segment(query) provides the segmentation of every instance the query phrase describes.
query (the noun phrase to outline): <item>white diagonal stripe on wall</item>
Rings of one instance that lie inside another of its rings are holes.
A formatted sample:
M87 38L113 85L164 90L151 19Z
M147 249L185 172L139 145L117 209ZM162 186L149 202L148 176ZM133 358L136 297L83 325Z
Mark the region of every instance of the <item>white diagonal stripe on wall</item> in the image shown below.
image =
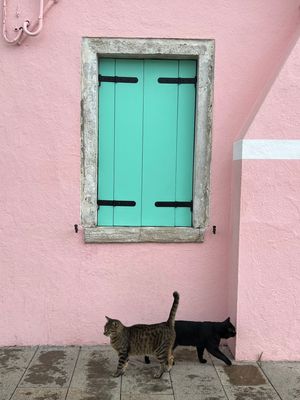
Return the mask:
M233 148L233 160L252 159L279 159L296 160L300 159L300 140L280 140L248 139L240 140L234 143Z

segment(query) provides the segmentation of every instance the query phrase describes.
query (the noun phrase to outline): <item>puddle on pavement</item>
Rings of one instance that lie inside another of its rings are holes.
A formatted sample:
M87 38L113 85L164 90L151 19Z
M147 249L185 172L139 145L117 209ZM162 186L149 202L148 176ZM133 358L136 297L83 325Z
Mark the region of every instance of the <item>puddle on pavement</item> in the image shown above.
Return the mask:
M33 385L50 385L55 384L61 387L67 382L67 376L66 372L64 368L61 364L66 357L65 352L60 350L56 350L54 351L47 351L41 352L37 360L37 362L30 367L25 377L24 382L29 383Z
M22 351L21 349L15 348L2 348L0 352L0 366L4 368L7 368L11 366L11 364L12 364L20 359L19 355Z
M98 352L94 351L96 352L92 352L88 360L87 365L87 377L88 383L92 386L94 386L98 384L99 379L109 379L111 376L113 371L110 371L109 366L108 359L105 358L101 353L102 352Z
M165 394L165 392L171 389L169 381L169 376L166 371L160 379L155 379L154 374L160 366L156 365L149 368L142 367L138 368L137 366L134 371L132 370L127 373L134 377L134 379L138 392L141 393Z
M53 364L51 365L58 363L62 361L66 358L65 352L61 350L53 350L49 351L43 352L39 355L38 360L43 364Z
M22 389L18 389L14 397L17 400L61 400L65 398L65 393L59 393L51 392L51 389L42 389L37 391L31 390L26 389L26 390Z
M174 350L174 357L175 363L176 365L176 361L188 361L197 362L198 360L197 354L195 348L189 347L179 347Z
M81 400L95 400L99 399L99 393L101 393L101 399L108 400L112 398L112 390L118 387L118 379L111 378L112 372L109 367L109 360L100 352L96 351L92 352L87 362L86 369L86 375L87 381L86 385L87 397Z
M228 377L231 384L237 386L253 386L262 385L266 384L266 381L262 375L258 367L253 365L233 365L229 367L223 367L225 373Z

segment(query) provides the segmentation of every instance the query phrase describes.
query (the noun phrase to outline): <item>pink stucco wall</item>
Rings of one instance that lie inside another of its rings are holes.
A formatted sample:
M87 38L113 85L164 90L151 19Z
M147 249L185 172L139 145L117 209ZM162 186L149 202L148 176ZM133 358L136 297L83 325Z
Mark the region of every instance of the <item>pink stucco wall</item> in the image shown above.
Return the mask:
M187 8L186 1L95 0L67 2L60 0L47 15L43 32L39 37L27 39L20 47L11 47L0 41L0 108L0 181L2 185L0 200L0 247L1 255L0 304L1 310L0 345L33 344L106 343L103 333L104 315L119 318L126 324L163 320L168 313L174 288L182 295L177 318L218 320L225 318L231 310L228 304L230 251L232 243L230 226L232 143L240 135L262 96L262 89L274 78L294 39L299 21L299 0L274 0L271 4L257 0L248 1L210 2L202 0L190 0ZM216 50L210 223L217 226L217 235L213 235L209 227L204 244L103 244L87 245L83 243L82 232L74 233L73 225L79 222L80 189L80 48L82 36L109 37L215 38ZM37 13L38 4L29 0L10 0L8 20L12 27L21 25L14 14L18 3L21 21Z
M251 139L261 139L265 138L272 139L300 139L300 75L300 40L298 40L300 33L300 23L295 32L295 39L291 43L293 47L289 50L288 58L279 72L277 77L259 110L246 133L244 138Z
M300 127L300 68L300 42L298 41L292 50L284 66L278 75L244 138L245 145L261 142L260 149L266 148L265 157L271 159L254 159L259 154L248 153L245 159L238 159L233 162L232 187L233 187L231 221L232 233L229 293L229 308L236 321L238 336L232 347L237 359L257 359L261 356L264 360L300 360L300 333L300 272L299 268L300 252L300 192L300 153L299 149ZM288 152L283 149L288 142L298 149L298 158L295 151ZM272 154L275 148L277 154ZM270 138L273 143L269 144Z
M299 336L300 326L300 273L299 269L300 251L299 241L300 233L299 223L300 211L299 191L300 183L300 160L243 160L242 177L239 258L238 263L239 269L237 327L239 334L235 351L236 359L257 359L263 353L262 359L283 360L281 359L300 360L300 340Z

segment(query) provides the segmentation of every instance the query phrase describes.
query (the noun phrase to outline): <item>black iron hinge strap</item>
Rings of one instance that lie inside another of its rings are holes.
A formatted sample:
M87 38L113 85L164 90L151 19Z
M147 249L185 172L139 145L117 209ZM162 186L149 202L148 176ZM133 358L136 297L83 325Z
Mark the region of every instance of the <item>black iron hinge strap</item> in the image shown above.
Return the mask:
M136 77L129 77L111 76L104 76L99 74L98 78L99 84L100 86L101 82L121 83L136 83L138 82L138 78Z
M118 206L122 206L133 207L137 204L136 203L135 201L117 200L98 200L97 203L98 206L114 206L112 207Z
M174 208L182 207L186 207L191 208L191 211L193 207L193 203L192 201L188 202L180 201L157 201L156 203L155 201L155 206L158 207L176 207Z
M170 84L196 84L197 80L197 77L191 78L180 78L182 77L174 78L169 78L162 77L158 78L158 80L159 83Z

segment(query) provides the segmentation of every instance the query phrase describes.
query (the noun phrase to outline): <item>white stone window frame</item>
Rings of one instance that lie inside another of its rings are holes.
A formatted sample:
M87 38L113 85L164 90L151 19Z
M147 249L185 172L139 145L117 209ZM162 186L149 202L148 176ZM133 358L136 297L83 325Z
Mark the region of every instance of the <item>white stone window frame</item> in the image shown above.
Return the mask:
M159 39L113 38L90 38L86 37L82 39L81 104L81 224L84 230L84 239L86 243L131 242L203 242L205 230L208 225L210 191L209 187L210 175L211 147L212 113L214 66L214 54L215 42L211 39ZM193 200L192 227L107 227L97 226L98 144L98 58L113 58L190 59L197 60L197 72L195 122L195 134L193 180Z

